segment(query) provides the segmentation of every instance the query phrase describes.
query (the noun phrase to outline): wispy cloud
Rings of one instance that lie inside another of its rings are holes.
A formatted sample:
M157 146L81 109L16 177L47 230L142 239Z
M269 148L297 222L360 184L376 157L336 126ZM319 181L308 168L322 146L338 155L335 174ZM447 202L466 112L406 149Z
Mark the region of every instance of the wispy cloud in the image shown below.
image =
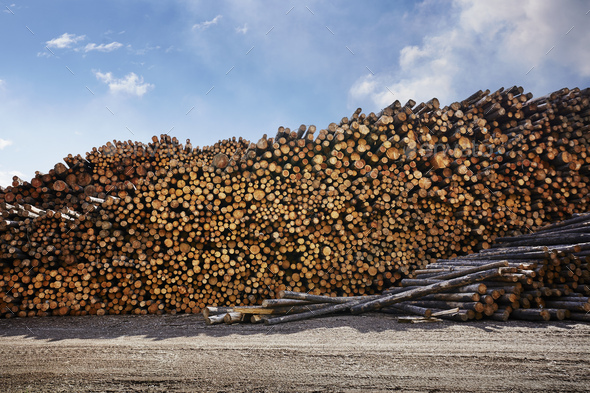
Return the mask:
M14 13L10 10L13 9L17 8L16 5L17 4L12 3L14 4L10 4L10 9L5 8L7 9L1 10L5 13ZM20 8L19 6L18 8Z
M0 150L2 150L7 147L13 144L14 143L10 140L8 140L0 138Z
M218 15L209 21L205 21L200 23L194 24L192 28L194 30L205 30L214 25L217 24L222 17L222 15Z
M248 30L248 26L246 22L242 27L239 26L235 28L236 33L242 34L246 34Z
M0 79L0 89L3 89L6 83L4 80Z
M79 49L85 52L97 51L100 52L111 52L120 48L124 45L118 42L112 42L108 44L102 44L98 45L94 43L90 43L85 46L85 47Z
M115 78L111 72L103 73L99 71L95 71L95 75L97 79L107 84L109 87L110 92L115 94L120 93L141 97L147 93L150 90L154 88L154 84L144 83L143 77L139 76L132 72L121 78Z
M144 55L151 51L158 50L162 48L158 45L154 46L147 45L143 48L139 49L134 49L130 44L125 48L127 48L129 52L134 54L137 55Z
M65 33L59 37L53 39L46 42L47 47L52 48L56 48L60 49L69 48L73 45L85 39L85 35L78 36L74 34Z

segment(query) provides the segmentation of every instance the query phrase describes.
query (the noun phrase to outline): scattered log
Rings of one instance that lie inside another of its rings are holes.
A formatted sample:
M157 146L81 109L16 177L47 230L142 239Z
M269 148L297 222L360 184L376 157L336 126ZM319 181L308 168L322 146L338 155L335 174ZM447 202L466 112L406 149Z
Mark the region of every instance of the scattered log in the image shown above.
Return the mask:
M492 269L480 271L460 277L447 280L403 292L398 294L390 295L386 295L374 300L364 301L360 301L350 307L350 311L355 314L366 312L386 306L404 301L415 299L433 293L437 293L449 290L458 287L464 286L495 277L501 276L502 272L501 268Z

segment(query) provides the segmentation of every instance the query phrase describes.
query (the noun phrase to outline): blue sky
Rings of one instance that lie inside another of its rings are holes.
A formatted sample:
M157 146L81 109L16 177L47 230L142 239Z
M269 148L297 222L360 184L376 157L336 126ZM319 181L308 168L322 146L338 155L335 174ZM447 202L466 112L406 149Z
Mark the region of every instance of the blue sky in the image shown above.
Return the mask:
M428 1L317 2L284 2L116 1L96 2L53 1L0 2L0 185L8 186L14 173L29 181L36 170L46 172L69 153L82 154L115 139L148 142L152 136L167 133L202 147L236 135L256 142L263 134L274 135L279 126L295 128L303 124L324 128L361 107L367 112L377 111L397 98L404 103L409 97L419 101L437 97L444 105L461 99L480 89L491 89L518 84L538 97L563 87L590 87L590 1L498 1L494 2Z

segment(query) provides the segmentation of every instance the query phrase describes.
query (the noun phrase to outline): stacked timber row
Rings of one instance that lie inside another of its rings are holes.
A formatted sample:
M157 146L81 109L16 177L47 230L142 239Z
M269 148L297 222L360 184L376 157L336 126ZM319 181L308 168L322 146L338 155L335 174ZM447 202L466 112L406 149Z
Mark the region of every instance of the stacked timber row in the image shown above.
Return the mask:
M439 267L450 269L464 262L465 266L487 263L497 260L507 260L516 270L514 274L506 274L497 282L488 284L492 290L499 289L498 293L488 292L494 296L501 295L496 300L501 312L509 313L511 318L532 320L567 319L590 321L590 241L590 214L580 214L571 219L547 226L533 233L515 237L497 238L493 248L458 259L441 261ZM437 265L431 267L436 270Z
M307 319L339 312L360 313L374 311L416 314L429 320L435 317L456 321L464 321L486 318L501 321L512 319L543 321L569 319L590 322L590 214L583 214L562 222L548 226L534 233L514 237L500 238L493 248L458 258L440 260L415 273L417 278L401 280L402 286L384 291L382 295L341 297L320 296L305 293L284 291L279 293L279 299L264 300L260 306L220 308L208 307L202 310L208 324L245 322L274 324Z
M436 98L421 104L395 102L378 114L357 112L321 130L306 125L294 130L281 127L273 138L265 136L255 143L233 138L202 149L164 135L148 143L115 141L81 156L69 156L46 174L38 173L29 183L15 177L12 186L0 191L0 315L9 316L198 312L208 306L252 306L286 291L336 296L373 295L395 285L439 259L447 259L489 248L495 238L521 233L589 210L590 158L590 89L563 89L535 100L519 86L494 92L482 91L442 108Z

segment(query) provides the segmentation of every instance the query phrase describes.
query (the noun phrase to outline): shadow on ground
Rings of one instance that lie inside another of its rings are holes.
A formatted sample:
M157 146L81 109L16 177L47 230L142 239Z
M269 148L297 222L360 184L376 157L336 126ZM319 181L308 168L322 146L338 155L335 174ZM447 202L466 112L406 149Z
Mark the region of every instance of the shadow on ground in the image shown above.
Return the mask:
M397 322L396 316L385 314L371 313L357 316L345 315L331 316L271 326L250 324L220 325L211 326L206 325L201 315L161 315L133 316L129 315L103 316L20 318L0 320L0 337L25 337L34 339L54 341L74 339L112 339L129 336L142 336L149 339L161 340L184 337L224 337L232 335L263 335L292 334L307 330L336 329L354 329L360 333L415 330L417 333L432 330L452 329L459 324L490 332L499 331L509 326L513 328L520 326L524 328L553 326L557 330L568 329L581 322L567 321L555 321L542 323L518 321L499 322L491 321L476 321L463 323L446 321L442 322L411 324Z

